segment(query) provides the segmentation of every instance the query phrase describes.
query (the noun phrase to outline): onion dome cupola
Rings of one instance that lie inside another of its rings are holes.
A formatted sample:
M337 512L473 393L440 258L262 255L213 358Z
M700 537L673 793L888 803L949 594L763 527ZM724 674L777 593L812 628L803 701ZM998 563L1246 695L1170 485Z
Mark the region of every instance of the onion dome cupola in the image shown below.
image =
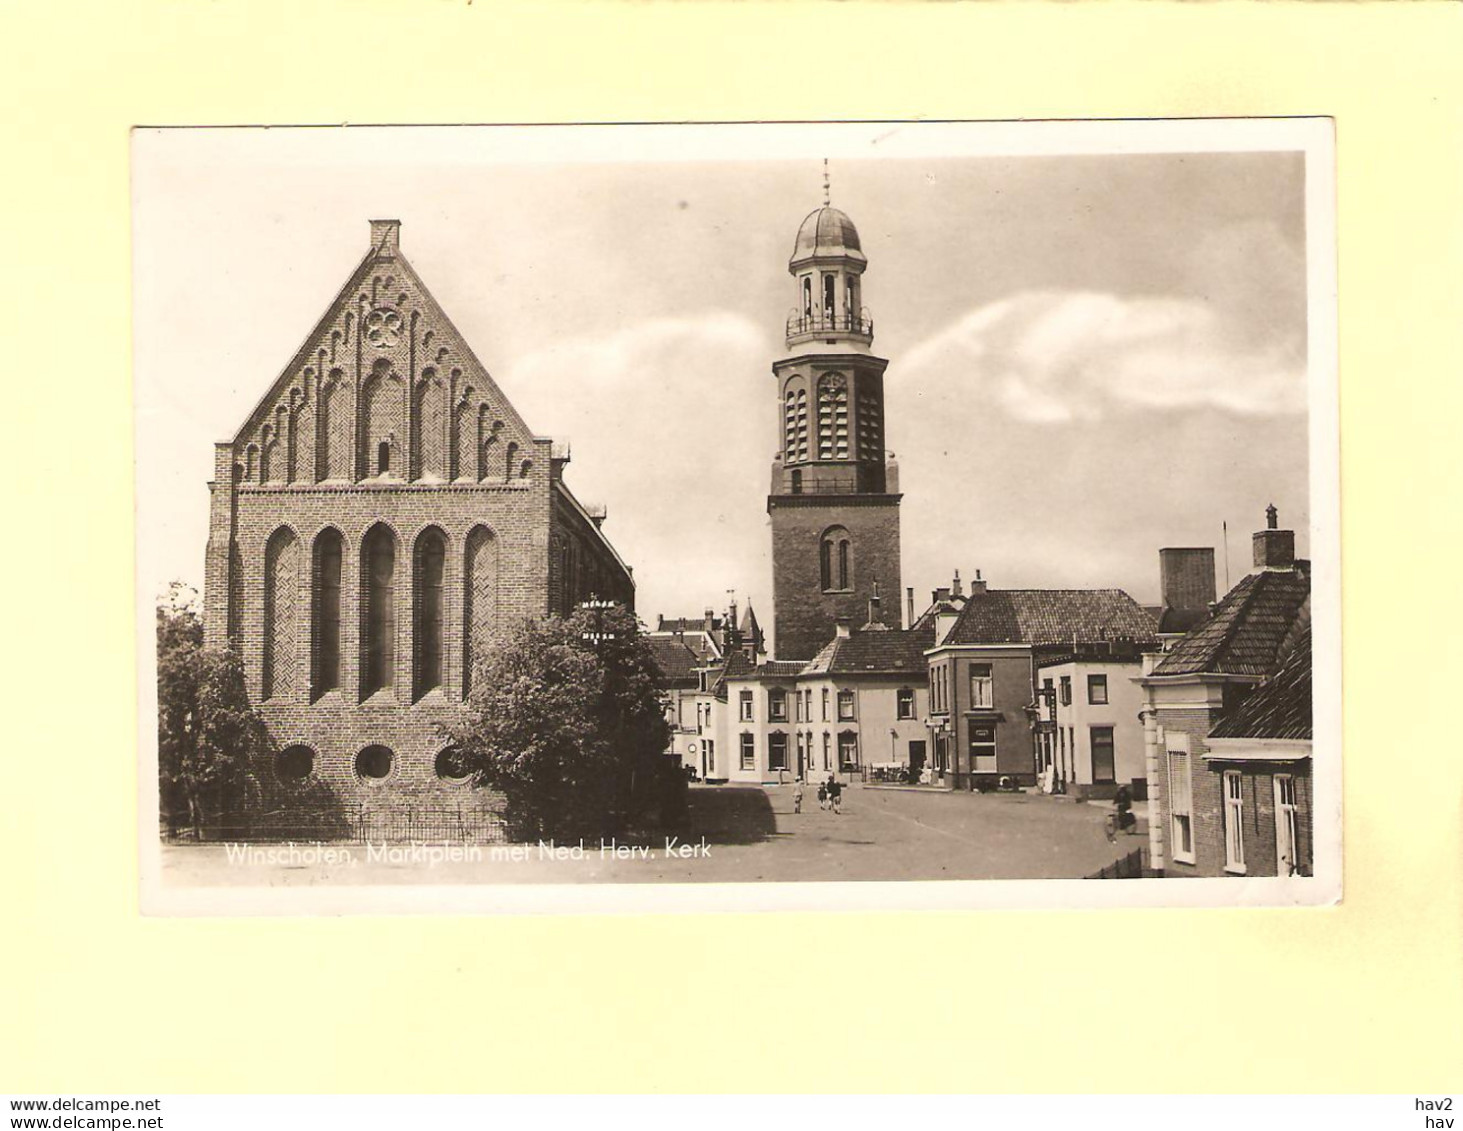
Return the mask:
M845 213L827 203L807 215L799 228L789 268L797 287L797 305L787 321L786 340L788 347L810 342L868 348L873 339L873 323L862 303L861 276L868 265L856 227Z

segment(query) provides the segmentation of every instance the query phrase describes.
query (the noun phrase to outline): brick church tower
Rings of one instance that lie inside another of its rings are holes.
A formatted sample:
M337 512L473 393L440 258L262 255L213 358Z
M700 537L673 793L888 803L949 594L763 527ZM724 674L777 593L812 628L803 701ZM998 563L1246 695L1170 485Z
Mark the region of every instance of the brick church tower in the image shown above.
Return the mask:
M901 583L898 477L896 464L884 445L884 374L888 361L872 354L873 324L861 302L866 259L856 229L847 215L826 203L803 220L788 268L796 285L797 305L786 323L787 355L773 364L782 429L780 451L773 463L768 507L772 528L775 655L780 659L810 659L834 636L838 620L846 618L857 628L869 618L869 599L877 593L891 598L886 607L897 610Z

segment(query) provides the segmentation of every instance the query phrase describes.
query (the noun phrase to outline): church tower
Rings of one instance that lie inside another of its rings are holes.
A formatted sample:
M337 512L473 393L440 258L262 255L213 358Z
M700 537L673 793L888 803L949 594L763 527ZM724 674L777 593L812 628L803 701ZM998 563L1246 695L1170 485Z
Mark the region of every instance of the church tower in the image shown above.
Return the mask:
M780 660L810 659L833 637L841 618L859 628L869 617L870 597L901 593L898 468L884 445L884 374L888 361L872 354L873 323L862 303L862 279L867 263L856 228L847 215L826 203L803 220L788 267L795 283L796 305L786 324L787 355L773 364L781 428L779 451L773 463L768 507L772 530L775 653Z

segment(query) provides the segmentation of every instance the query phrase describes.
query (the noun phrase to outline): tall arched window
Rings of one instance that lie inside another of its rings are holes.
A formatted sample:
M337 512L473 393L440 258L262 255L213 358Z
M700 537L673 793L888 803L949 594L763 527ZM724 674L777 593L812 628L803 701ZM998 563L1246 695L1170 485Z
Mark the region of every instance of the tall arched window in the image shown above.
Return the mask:
M340 687L340 628L343 543L340 532L328 528L317 537L314 548L312 575L313 629L312 652L313 661L312 697L316 698Z
M849 532L841 526L834 526L825 531L820 540L820 581L822 589L826 591L848 590L852 588L852 567L851 538Z
M414 696L419 697L443 684L443 670L444 578L446 554L446 537L439 529L429 527L417 540L414 565Z
M362 567L362 659L361 672L362 698L393 686L395 655L395 536L389 528L378 525L369 532L363 544Z

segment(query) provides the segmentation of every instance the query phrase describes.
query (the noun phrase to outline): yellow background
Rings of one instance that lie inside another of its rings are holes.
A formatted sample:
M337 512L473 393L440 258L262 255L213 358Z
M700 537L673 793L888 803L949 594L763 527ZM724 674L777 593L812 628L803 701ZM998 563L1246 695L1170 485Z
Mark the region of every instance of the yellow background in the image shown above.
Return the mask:
M1463 417L1463 11L1458 4L1086 5L542 5L228 1L4 5L5 333L6 675L0 970L0 1090L28 1092L611 1090L1446 1091L1463 1063L1463 752L1454 719L1459 686L1460 421ZM129 328L128 129L132 124L955 117L965 118L1252 115L1333 114L1338 126L1346 727L1345 903L1327 910L251 920L142 919L138 908Z

